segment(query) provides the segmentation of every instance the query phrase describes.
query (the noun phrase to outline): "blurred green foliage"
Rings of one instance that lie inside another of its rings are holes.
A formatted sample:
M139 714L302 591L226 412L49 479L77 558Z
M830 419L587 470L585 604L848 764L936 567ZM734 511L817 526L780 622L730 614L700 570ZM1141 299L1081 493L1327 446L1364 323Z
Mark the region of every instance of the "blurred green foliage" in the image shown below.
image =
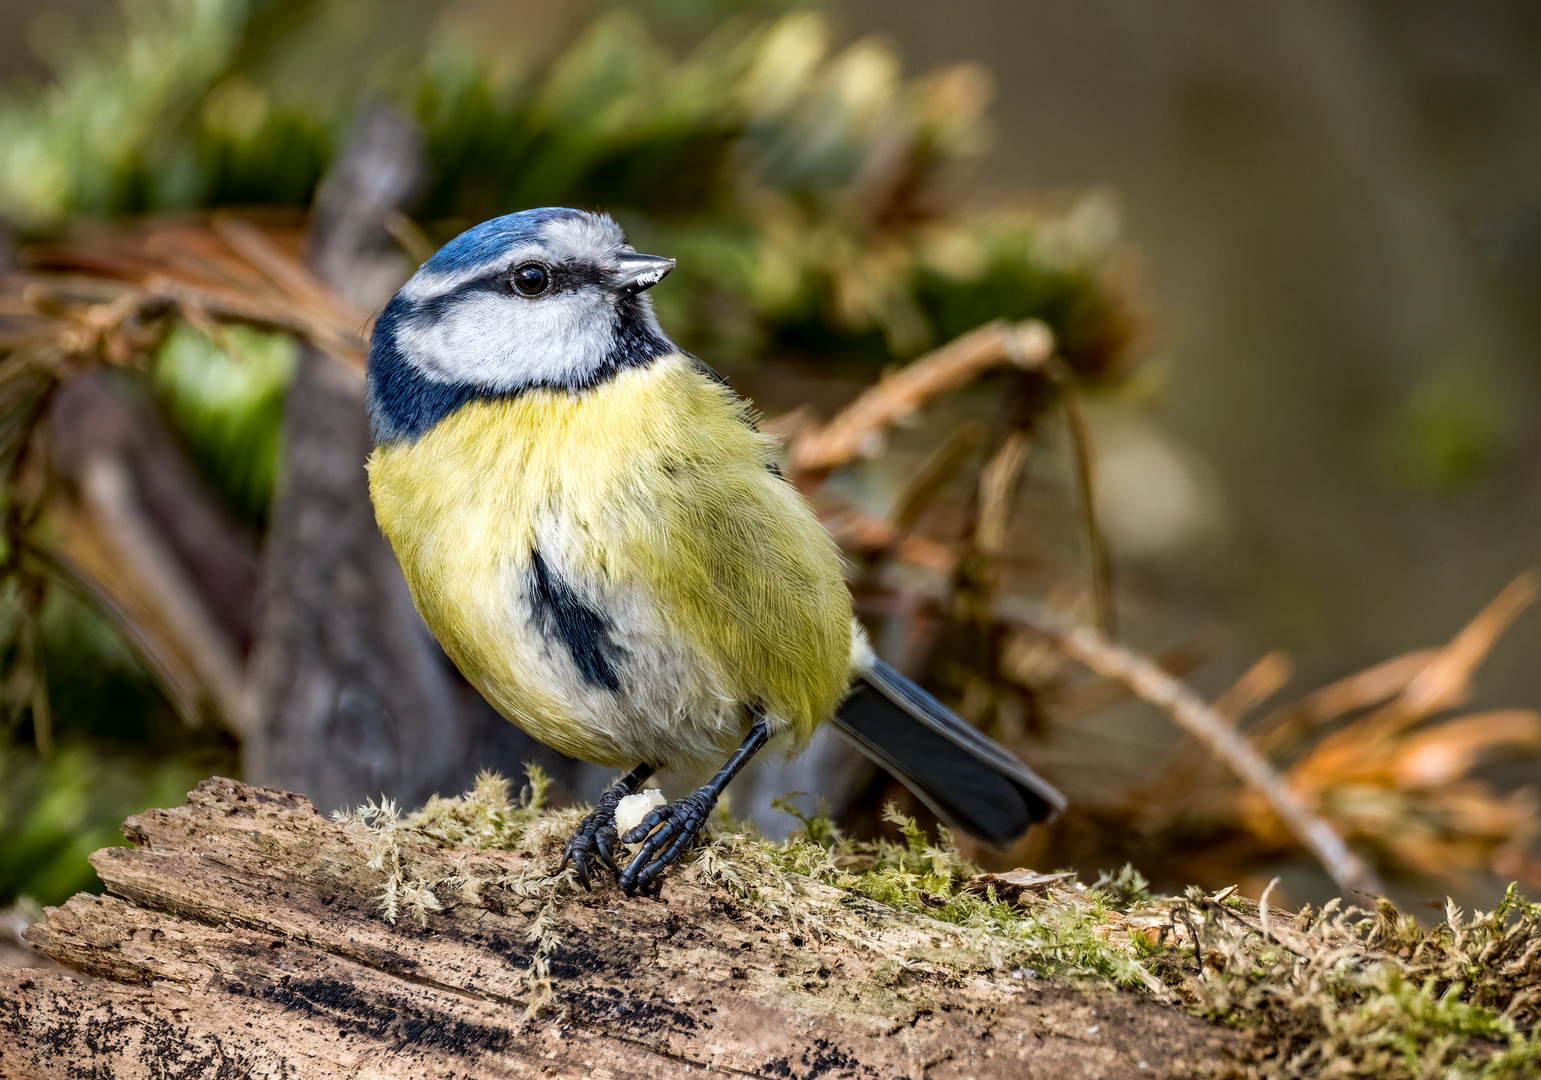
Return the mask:
M265 521L276 475L284 392L296 361L297 344L286 335L235 325L221 328L218 343L186 323L178 323L156 351L150 369L153 384L170 420L186 440L196 461L233 509L254 524Z
M234 750L215 728L189 729L178 719L129 643L94 607L67 588L50 588L35 621L48 692L55 749L45 757L33 744L30 713L12 707L6 719L6 738L0 739L0 907L25 894L45 904L99 884L85 857L100 847L124 843L119 827L126 816L150 806L176 805L202 777L234 768ZM14 617L14 600L6 609Z
M1089 373L1103 372L1125 342L1123 316L1091 273L1112 235L1106 228L1064 229L1018 209L966 210L952 183L957 168L984 148L988 76L966 65L907 82L892 51L869 39L835 51L823 17L801 11L774 19L728 18L677 59L637 11L619 7L602 15L549 64L483 52L386 4L369 17L356 0L124 0L126 33L63 58L55 83L0 105L0 209L33 233L75 218L239 204L305 206L353 111L369 95L395 100L417 120L425 138L431 174L417 216L436 243L489 216L532 206L566 204L611 210L638 244L679 257L678 285L658 295L661 319L688 345L747 361L778 350L880 363L917 353L993 317L1042 317L1059 331L1069 360ZM398 34L382 41L380 24L395 19Z
M1437 493L1455 493L1484 476L1503 450L1508 432L1508 418L1496 385L1484 375L1481 363L1454 363L1425 379L1384 427L1379 440L1380 454L1397 479L1412 489Z
M44 759L32 748L14 745L0 746L0 886L0 907L12 903L20 894L54 905L81 890L100 891L100 882L86 859L94 850L125 843L119 827L126 817L148 807L178 805L200 780L211 773L209 760L183 755L163 757L140 747L126 750L70 740Z

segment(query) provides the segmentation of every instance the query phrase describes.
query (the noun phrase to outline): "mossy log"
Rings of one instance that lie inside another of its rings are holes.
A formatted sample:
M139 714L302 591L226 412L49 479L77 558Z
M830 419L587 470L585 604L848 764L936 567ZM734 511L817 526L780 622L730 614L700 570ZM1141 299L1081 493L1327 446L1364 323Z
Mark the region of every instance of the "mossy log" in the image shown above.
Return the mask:
M814 882L798 885L802 914L740 897L704 875L675 871L656 898L625 898L607 880L591 894L565 887L541 893L485 883L549 879L549 853L447 847L401 840L382 867L377 835L325 819L301 796L216 778L201 783L184 808L144 812L124 826L135 847L100 850L92 859L111 896L78 895L25 931L31 945L74 972L39 968L0 971L0 1074L10 1080L80 1076L145 1077L658 1077L705 1069L756 1077L1159 1077L1214 1053L1226 1033L1142 994L1001 970L987 939ZM391 869L425 879L482 883L416 918L385 919L380 896Z

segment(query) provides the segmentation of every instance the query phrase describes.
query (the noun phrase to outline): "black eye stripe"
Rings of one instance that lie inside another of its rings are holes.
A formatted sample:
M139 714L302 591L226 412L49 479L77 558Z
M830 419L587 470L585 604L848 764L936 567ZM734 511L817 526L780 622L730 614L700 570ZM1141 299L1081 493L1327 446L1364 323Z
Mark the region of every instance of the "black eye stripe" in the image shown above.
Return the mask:
M411 308L413 316L435 322L447 315L459 301L478 293L487 292L524 298L513 285L512 273L521 267L535 264L531 262L522 262L513 268L499 270L464 282L449 292L414 303ZM560 263L554 265L541 263L548 275L547 287L537 298L544 298L576 290L590 285L601 286L606 283L607 275L603 270L589 263Z
M553 268L554 278L561 288L575 289L591 285L597 286L605 284L607 276L605 272L592 264L584 263L563 263Z
M587 263L565 263L547 264L523 263L512 272L516 274L527 267L538 265L545 271L548 277L547 294L575 291L586 286L596 286L605 284L607 275L597 267Z

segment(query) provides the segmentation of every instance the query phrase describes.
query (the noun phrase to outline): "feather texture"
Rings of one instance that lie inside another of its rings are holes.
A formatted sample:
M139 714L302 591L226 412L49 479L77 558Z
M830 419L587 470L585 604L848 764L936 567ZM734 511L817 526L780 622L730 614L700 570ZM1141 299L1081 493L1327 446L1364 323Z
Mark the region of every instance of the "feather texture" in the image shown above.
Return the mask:
M797 749L842 700L850 680L851 606L834 545L796 490L770 470L774 442L754 429L742 400L677 352L579 390L532 387L516 395L471 399L416 439L377 446L368 463L371 491L380 525L394 547L420 613L463 673L508 718L563 753L611 765L697 766L716 762L746 735L750 706L760 706Z
M901 781L945 823L993 846L1005 848L1033 824L1054 819L1065 807L1064 797L1005 748L979 732L869 651L852 659L857 684L834 717L835 726L863 752Z

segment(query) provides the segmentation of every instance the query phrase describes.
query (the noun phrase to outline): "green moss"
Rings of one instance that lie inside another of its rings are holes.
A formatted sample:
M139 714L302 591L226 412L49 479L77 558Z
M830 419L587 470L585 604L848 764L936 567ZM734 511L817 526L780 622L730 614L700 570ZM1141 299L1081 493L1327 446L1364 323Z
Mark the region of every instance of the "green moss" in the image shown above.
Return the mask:
M1147 955L1147 962L1169 982L1179 982L1199 1013L1244 1030L1240 1054L1211 1073L1228 1076L1381 1078L1532 1076L1541 1066L1541 1046L1534 1029L1541 993L1540 941L1534 904L1521 900L1513 888L1495 912L1467 917L1451 905L1444 923L1426 930L1382 900L1373 912L1343 907L1336 901L1317 912L1306 910L1288 926L1263 929L1194 890L1170 906L1174 923L1192 928L1187 941L1168 941L1162 953Z
M710 839L670 875L707 881L804 933L865 944L885 928L882 906L931 920L933 946L911 945L875 973L870 982L881 993L910 994L915 969L992 970L1019 978L1054 976L1090 980L1151 994L1238 1030L1242 1039L1232 1056L1203 1065L1206 1076L1414 1080L1434 1076L1488 1080L1535 1075L1541 1067L1541 1044L1533 1030L1541 1010L1541 908L1511 889L1494 912L1465 915L1451 905L1442 924L1428 930L1382 901L1373 912L1332 905L1280 922L1277 912L1265 926L1246 903L1218 900L1195 888L1182 897L1156 897L1132 865L1101 876L1093 887L1056 881L1008 903L993 879L965 860L947 836L932 839L912 820L888 808L898 840L857 841L843 835L823 811L806 814L784 799L777 804L800 820L802 831L780 844L739 830L721 818ZM528 851L556 863L561 844L578 821L579 811L544 807L545 777L534 767L518 798L502 778L484 774L470 793L403 814L388 803L338 817L375 838L371 865L384 873L380 904L388 920L408 915L425 924L449 902L480 902L487 888L543 900L529 932L538 949L529 974L531 1010L550 999L553 987L543 958L559 939L561 896L576 888L571 871L477 880L462 875L428 882L402 873L401 840Z
M1149 881L1131 864L1126 864L1116 872L1103 871L1092 888L1098 895L1120 910L1125 911L1148 905L1153 899Z

